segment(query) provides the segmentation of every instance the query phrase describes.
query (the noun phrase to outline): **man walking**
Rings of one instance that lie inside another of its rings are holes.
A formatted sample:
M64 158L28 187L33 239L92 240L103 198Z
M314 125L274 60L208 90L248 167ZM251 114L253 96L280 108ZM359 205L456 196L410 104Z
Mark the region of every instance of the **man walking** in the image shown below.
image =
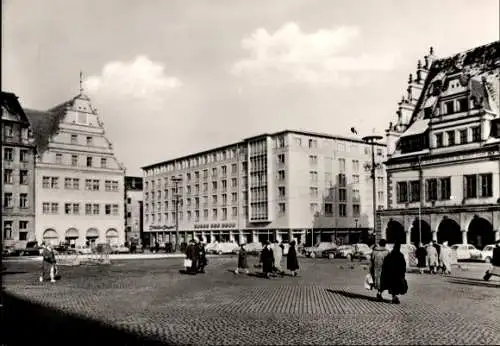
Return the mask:
M283 249L282 248L277 240L275 240L273 249L274 268L278 274L282 275L283 274L283 270L281 265L283 253Z
M370 266L370 273L372 277L373 281L373 286L377 291L377 300L383 300L382 294L384 290L382 279L382 271L385 258L389 253L389 251L386 247L386 239L381 239L378 246L375 246L371 255Z
M235 274L239 274L240 269L245 271L245 274L249 274L247 256L247 252L245 248L245 244L243 242L241 245L240 243L240 248L238 254L238 262L237 267L235 271Z
M483 278L487 281L494 275L496 276L500 276L500 240L496 240L496 246L493 250L492 258L490 264L491 264L491 268L487 270Z
M43 262L42 263L42 272L39 281L42 282L50 277L50 282L55 283L56 267L56 261L55 254L50 244L45 246L45 243L42 243L43 250L42 251Z

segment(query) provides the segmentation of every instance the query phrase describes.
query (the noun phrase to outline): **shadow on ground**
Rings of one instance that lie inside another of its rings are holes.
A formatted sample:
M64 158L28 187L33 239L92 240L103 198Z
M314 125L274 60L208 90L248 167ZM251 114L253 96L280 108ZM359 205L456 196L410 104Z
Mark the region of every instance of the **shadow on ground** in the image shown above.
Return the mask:
M344 291L340 290L326 289L327 292L334 294L340 295L348 298L366 300L375 302L379 302L379 300L374 296L369 296L351 292Z
M492 281L485 281L481 279L466 278L460 277L448 277L447 281L453 284L466 285L483 287L500 288L500 282L498 281L494 281L490 279Z
M112 340L112 344L121 345L168 345L169 343L162 342L126 332L105 324L66 313L25 300L4 292L3 297L3 310L1 318L2 331L0 345L23 345L38 344L65 345L69 343L86 345L97 344L104 340ZM19 326L29 326L23 333Z

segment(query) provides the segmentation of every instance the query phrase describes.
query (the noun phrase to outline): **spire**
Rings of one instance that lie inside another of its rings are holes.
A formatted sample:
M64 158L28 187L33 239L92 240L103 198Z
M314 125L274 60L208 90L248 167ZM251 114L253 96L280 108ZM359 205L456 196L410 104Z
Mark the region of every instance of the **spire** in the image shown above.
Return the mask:
M80 89L80 95L82 95L84 91L83 86L83 73L80 69L80 79L79 83Z

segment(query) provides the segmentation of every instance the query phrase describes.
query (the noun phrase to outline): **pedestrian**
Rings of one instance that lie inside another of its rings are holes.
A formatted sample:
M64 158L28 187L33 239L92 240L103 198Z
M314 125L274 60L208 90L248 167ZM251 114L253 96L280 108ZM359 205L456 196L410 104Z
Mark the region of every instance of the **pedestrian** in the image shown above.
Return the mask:
M427 266L426 260L427 256L427 252L423 244L423 243L420 242L417 249L416 250L415 255L417 259L417 265L421 274L423 274L425 269Z
M429 266L431 274L435 274L439 263L439 259L437 249L434 241L428 245L426 249L427 253L427 265Z
M496 276L500 276L500 240L498 240L497 239L495 248L493 249L492 258L490 263L491 267L487 270L483 278L483 279L487 281L488 280L494 275Z
M400 303L398 296L406 294L408 289L405 277L406 269L406 262L403 253L401 253L401 243L396 242L392 251L385 257L382 270L382 288L387 289L392 296L392 301L395 305Z
M159 252L159 248L160 246L158 241L155 241L155 253L158 253Z
M205 272L204 268L206 267L208 263L207 259L206 254L205 244L199 241L197 251L198 249L198 272L202 273L206 273Z
M383 265L385 257L389 254L389 250L386 247L386 239L381 239L378 245L374 247L374 248L371 254L370 261L370 273L372 277L373 282L373 286L377 291L377 300L383 300L382 294L384 290L382 284L382 273Z
M197 271L197 261L198 257L197 250L195 242L195 240L191 240L186 248L186 255L187 259L191 260L191 267L187 268L187 272L193 275L196 275Z
M278 241L276 240L275 239L273 250L274 268L278 274L282 275L283 274L283 270L281 265L283 254L283 250Z
M448 246L448 242L444 241L441 247L439 257L440 263L440 267L442 271L443 274L451 274L451 255L452 255L451 251L452 251L450 247Z
M293 241L291 241L287 256L287 269L291 272L293 276L297 276L297 270L299 269L299 265L297 255L296 247L296 243L293 239Z
M240 248L238 254L238 260L237 267L235 271L235 274L239 274L240 269L245 271L245 275L249 273L248 266L247 255L248 255L243 242L241 245L240 243Z
M437 253L438 263L436 267L436 273L441 270L442 270L441 261L440 262L441 252L441 245L437 243L439 242L433 241L433 245L436 249Z
M261 257L260 261L262 264L263 272L265 276L269 279L271 274L273 270L273 264L274 259L273 256L273 252L269 241L266 241L265 245L261 253Z
M39 281L42 282L49 278L52 283L55 283L56 269L56 260L54 251L51 245L49 244L42 243L42 272Z

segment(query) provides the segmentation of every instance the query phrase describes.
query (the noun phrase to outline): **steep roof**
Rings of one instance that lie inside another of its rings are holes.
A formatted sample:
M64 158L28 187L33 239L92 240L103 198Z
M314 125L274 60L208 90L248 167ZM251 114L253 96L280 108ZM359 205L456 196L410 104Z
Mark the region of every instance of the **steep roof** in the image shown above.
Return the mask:
M2 107L6 107L4 108L9 112L20 116L22 121L28 122L29 120L19 102L18 98L14 93L6 92L2 91L0 100L1 104Z

